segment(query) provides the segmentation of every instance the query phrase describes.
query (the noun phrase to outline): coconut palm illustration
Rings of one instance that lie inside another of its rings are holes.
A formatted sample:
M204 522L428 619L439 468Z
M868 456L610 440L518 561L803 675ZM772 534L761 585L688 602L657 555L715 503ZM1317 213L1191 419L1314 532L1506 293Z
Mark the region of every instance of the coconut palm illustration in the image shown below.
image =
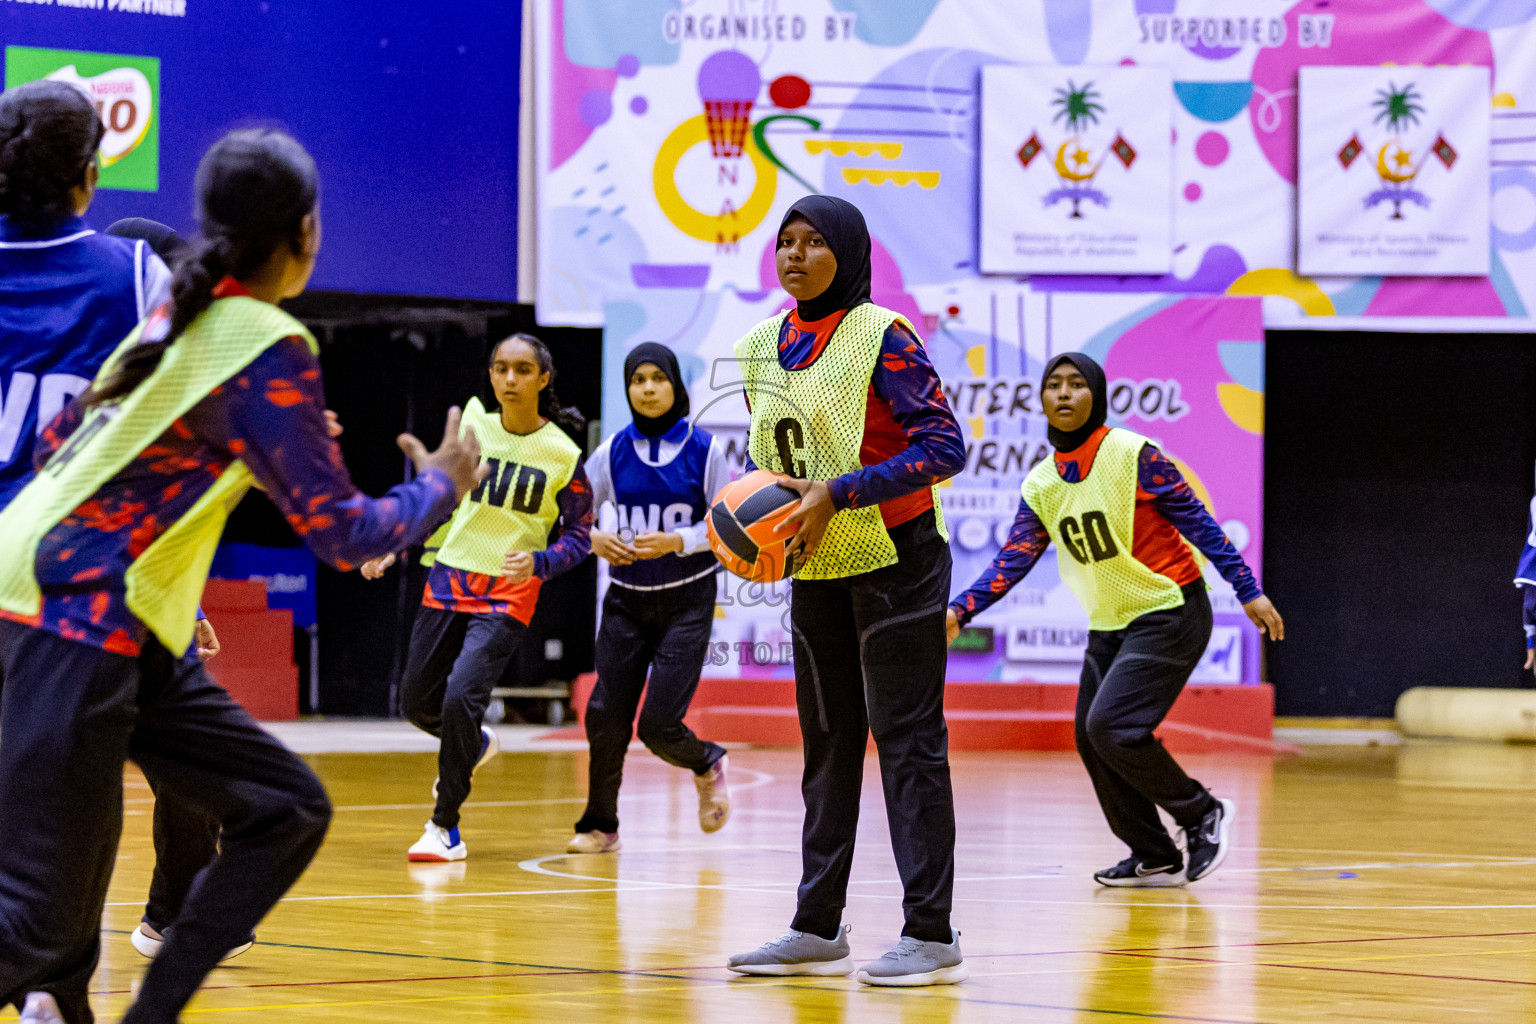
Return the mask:
M1411 185L1422 165L1422 157L1416 162L1410 149L1403 145L1403 134L1418 123L1425 109L1419 102L1422 98L1412 82L1401 88L1389 81L1387 89L1377 91L1372 107L1377 111L1372 123L1384 126L1391 136L1379 149L1375 170L1384 186L1367 197L1365 204L1367 208L1386 201L1393 203L1392 219L1403 219L1401 209L1403 202L1413 202L1423 207L1428 207L1429 199Z
M1091 81L1079 86L1069 79L1065 88L1056 89L1050 105L1056 110L1052 117L1052 124L1060 122L1071 135L1057 150L1054 164L1056 173L1064 185L1047 194L1043 204L1049 206L1060 200L1070 200L1072 204L1071 218L1081 218L1080 203L1085 199L1107 207L1108 198L1091 184L1103 160L1102 154L1097 162L1092 162L1090 151L1082 142L1082 132L1089 126L1096 125L1105 108L1099 101L1101 97Z

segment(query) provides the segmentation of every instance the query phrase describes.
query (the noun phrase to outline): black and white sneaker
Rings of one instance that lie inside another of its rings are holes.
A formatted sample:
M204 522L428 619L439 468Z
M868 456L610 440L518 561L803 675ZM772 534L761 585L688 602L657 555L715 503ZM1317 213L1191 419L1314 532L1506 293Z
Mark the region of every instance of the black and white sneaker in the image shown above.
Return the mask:
M1229 832L1235 813L1235 803L1227 799L1218 799L1216 807L1207 813L1195 827L1185 829L1188 864L1187 878L1191 882L1199 880L1213 873L1225 859L1229 850Z
M1186 885L1184 866L1180 861L1162 864L1147 862L1133 855L1111 867L1095 873L1093 878L1102 885L1112 887L1177 887Z

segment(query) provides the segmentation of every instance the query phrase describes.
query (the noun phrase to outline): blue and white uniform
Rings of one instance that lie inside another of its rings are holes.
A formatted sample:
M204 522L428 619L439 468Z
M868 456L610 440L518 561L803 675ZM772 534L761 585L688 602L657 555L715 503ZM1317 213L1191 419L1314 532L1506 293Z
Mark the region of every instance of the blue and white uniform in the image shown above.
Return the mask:
M105 360L147 313L169 300L171 273L145 242L98 234L73 216L43 237L22 233L10 216L0 216L0 508L4 507L31 476L34 438L93 378Z
M657 590L679 586L715 574L720 565L710 551L705 521L710 500L731 478L724 445L684 418L658 438L646 438L631 424L603 442L588 460L585 466L601 528L619 534L627 544L641 533L653 531L675 532L684 538L684 550L677 554L610 567L610 579L617 585L636 590Z
M1536 648L1536 496L1532 497L1528 517L1528 533L1520 556L1514 584L1522 591L1522 618L1527 650Z
M612 835L618 832L617 802L626 750L635 732L651 751L670 764L707 777L726 752L717 744L699 738L683 721L699 682L713 630L718 564L709 547L705 518L710 500L730 479L724 445L683 417L658 437L647 437L632 423L602 443L585 464L601 528L631 545L638 535L659 530L683 537L683 551L610 567L611 585L604 598L595 655L597 681L584 714L590 753L588 803L574 829L578 835L595 831ZM710 831L724 823L723 817L705 828Z

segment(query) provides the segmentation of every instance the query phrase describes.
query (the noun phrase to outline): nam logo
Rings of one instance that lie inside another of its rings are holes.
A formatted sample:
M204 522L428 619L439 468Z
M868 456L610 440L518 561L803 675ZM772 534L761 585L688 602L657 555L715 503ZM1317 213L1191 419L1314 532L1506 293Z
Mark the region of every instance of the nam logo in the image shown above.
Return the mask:
M41 79L59 81L77 88L90 99L106 129L99 152L101 168L100 187L141 191L158 190L159 92L159 60L154 58L24 47L7 47L5 53L5 88Z
M1409 134L1417 127L1424 108L1419 101L1423 98L1412 81L1401 89L1390 81L1386 90L1378 90L1371 106L1378 111L1371 124L1385 130L1387 137L1376 150L1375 170L1380 186L1363 199L1366 210L1389 201L1392 205L1391 220L1402 220L1402 204L1411 203L1426 209L1430 206L1431 199L1416 188L1416 182L1429 157L1434 156L1448 172L1457 159L1457 153L1441 132L1436 132L1434 142L1422 145L1417 154L1409 144ZM1358 130L1336 155L1346 172L1367 151Z
M1082 218L1080 204L1085 200L1107 209L1110 197L1094 185L1106 160L1112 155L1128 172L1137 157L1137 152L1118 130L1108 145L1096 155L1085 135L1088 129L1097 125L1106 108L1098 101L1101 97L1091 81L1079 87L1069 78L1065 88L1056 88L1051 104L1056 110L1050 123L1061 122L1069 137L1056 147L1053 164L1059 185L1043 196L1043 205L1049 207L1064 200L1072 203L1069 218ZM1015 154L1025 168L1047 148L1036 130Z

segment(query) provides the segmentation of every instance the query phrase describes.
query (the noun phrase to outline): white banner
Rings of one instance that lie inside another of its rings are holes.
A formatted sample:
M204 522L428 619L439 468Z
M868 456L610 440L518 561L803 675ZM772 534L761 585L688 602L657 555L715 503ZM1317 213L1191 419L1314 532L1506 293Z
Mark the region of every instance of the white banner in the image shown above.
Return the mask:
M1299 76L1298 262L1303 274L1455 276L1488 275L1490 266L1490 74L1486 67L1302 67Z
M981 69L980 259L983 273L1165 273L1172 269L1172 80L1167 68L1120 67L990 66Z

